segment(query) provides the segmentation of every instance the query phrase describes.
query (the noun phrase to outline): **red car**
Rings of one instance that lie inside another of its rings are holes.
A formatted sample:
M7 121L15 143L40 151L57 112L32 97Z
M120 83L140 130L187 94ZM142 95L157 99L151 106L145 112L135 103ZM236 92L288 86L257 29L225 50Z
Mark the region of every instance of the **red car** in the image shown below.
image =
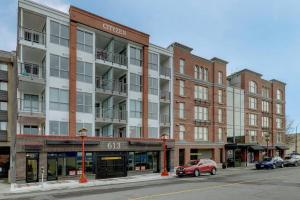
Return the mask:
M215 175L217 170L217 165L215 161L208 159L203 159L199 160L191 160L187 165L183 166L178 166L176 169L176 175L179 177L186 175L192 175L196 177L200 175L202 173L210 173L211 175Z

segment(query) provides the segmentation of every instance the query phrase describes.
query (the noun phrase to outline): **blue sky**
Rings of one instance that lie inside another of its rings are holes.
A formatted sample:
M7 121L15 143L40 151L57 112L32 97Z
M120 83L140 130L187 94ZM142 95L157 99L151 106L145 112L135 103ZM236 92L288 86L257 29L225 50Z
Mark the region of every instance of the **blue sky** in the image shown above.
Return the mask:
M265 79L277 79L287 83L286 91L287 113L288 118L300 123L299 108L297 104L300 98L299 88L300 84L300 68L299 64L300 44L300 1L296 0L275 1L271 0L253 0L249 1L237 0L186 0L182 1L168 0L75 0L34 0L60 10L67 11L70 4L142 31L151 35L150 42L165 47L175 41L180 42L194 48L193 53L206 58L218 57L228 61L228 74L246 67L263 74ZM0 49L7 50L14 50L16 45L16 23L17 1L11 0L1 0L0 9L0 34L1 38Z

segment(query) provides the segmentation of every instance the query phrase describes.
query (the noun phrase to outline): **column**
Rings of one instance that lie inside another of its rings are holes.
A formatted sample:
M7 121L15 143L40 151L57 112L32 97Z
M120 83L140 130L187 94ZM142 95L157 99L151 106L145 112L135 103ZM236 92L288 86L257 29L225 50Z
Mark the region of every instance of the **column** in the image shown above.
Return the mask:
M142 102L142 132L143 138L148 138L148 46L144 46L143 49L143 61L142 66L143 64L143 68L142 73L143 71L142 80L143 85Z

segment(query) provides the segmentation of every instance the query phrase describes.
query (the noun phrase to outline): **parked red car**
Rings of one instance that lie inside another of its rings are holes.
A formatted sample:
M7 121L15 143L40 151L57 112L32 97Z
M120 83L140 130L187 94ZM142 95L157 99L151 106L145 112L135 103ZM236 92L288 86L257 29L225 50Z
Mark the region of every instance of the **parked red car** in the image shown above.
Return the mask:
M184 166L178 166L176 169L176 175L179 177L187 175L192 175L196 177L200 175L202 173L210 173L211 175L215 175L217 171L217 165L215 161L208 159L203 159L199 160L192 160L187 164Z

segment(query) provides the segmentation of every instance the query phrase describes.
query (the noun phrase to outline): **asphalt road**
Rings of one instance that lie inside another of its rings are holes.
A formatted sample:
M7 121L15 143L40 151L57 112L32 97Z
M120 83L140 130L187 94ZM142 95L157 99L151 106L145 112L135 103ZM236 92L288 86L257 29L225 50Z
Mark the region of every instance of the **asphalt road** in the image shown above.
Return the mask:
M166 180L154 181L140 183L124 184L113 186L98 187L79 189L64 191L53 191L46 193L38 193L20 197L11 197L12 199L33 200L56 200L56 199L71 200L141 200L145 199L150 200L197 200L201 199L210 200L249 200L300 200L300 167L287 168L271 170L251 170L247 169L237 170L234 169L221 171L216 176L204 175L200 177L194 177L174 178Z

